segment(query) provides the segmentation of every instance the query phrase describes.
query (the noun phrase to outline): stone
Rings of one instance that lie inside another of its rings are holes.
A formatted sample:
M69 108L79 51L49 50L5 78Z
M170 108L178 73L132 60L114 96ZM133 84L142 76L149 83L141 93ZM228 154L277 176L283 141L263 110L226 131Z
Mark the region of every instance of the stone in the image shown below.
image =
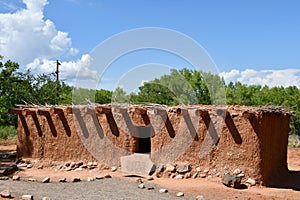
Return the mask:
M154 190L155 189L154 186L150 185L152 186L148 186L147 189L150 190Z
M233 172L234 175L237 175L241 173L241 170L239 169L235 169Z
M89 182L94 181L94 178L90 177L88 177L87 180Z
M56 171L58 171L63 168L63 164L59 164L61 165L57 165L55 168Z
M33 165L31 164L27 164L26 168L27 167L29 169L33 167Z
M65 178L63 178L59 180L59 182L64 183L68 182L67 181L67 179Z
M179 192L175 195L178 197L183 197L184 195L184 193L183 192Z
M11 198L11 194L9 190L5 190L1 192L0 195L2 198Z
M93 162L93 164L92 165L96 167L98 166L98 163L97 162Z
M43 197L42 200L52 200L48 197Z
M190 174L189 172L185 174L184 177L186 179L187 179L191 178L192 174L191 176L191 172Z
M90 165L92 166L87 166L87 168L91 170L96 168L96 166Z
M177 170L178 173L182 174L186 173L190 171L190 165L188 164L181 164Z
M70 167L68 167L64 170L67 171L71 171L73 169Z
M17 167L27 168L27 164L25 163L20 163L22 164L18 164Z
M206 174L204 173L202 173L198 176L201 178L205 178L206 176Z
M170 175L170 178L175 178L176 177L176 173L175 175L174 173Z
M237 113L233 113L231 114L232 118L234 118L240 115Z
M134 153L134 154L127 156L122 156L121 159L121 170L122 172L136 175L145 176L150 175L154 173L156 169L156 167L152 161L151 162L150 155L148 154Z
M33 195L22 195L22 200L33 200Z
M84 169L88 167L87 166L86 164L82 164L84 165L80 165L82 166L80 167Z
M83 165L85 163L82 161L80 161L75 164L79 167Z
M236 176L244 178L245 176L245 174L241 173Z
M209 169L206 169L202 172L207 173L209 172Z
M161 178L163 176L163 172L158 172L154 175L158 178Z
M202 171L200 167L197 167L196 170L197 172L201 172Z
M165 168L166 167L162 164L160 164L157 170L158 173L160 173L164 172Z
M69 161L65 163L65 167L69 167L71 163L70 161Z
M216 172L216 177L220 177L221 175L221 173L219 171L217 174Z
M161 189L160 188L159 193L168 193L168 190L166 189Z
M48 177L47 177L43 179L42 182L43 183L49 183L50 182L50 178Z
M217 169L213 169L212 172L216 174L217 173Z
M185 177L181 174L179 174L175 176L175 179L183 179Z
M139 190L140 189L144 189L145 187L144 183L142 183L138 185Z
M224 165L223 170L227 171L229 169L226 165L225 167Z
M148 175L147 180L150 181L154 180L153 176L149 176Z
M171 164L167 164L166 169L167 172L172 172L172 173L176 171L176 167L175 166Z
M208 175L210 176L207 176L207 178L212 178L212 175Z
M82 180L78 177L74 177L72 180L72 182L80 182Z
M22 159L23 163L27 164L31 164L31 161L28 159Z
M20 180L20 176L16 175L15 174L12 178L13 181L19 181Z
M198 177L198 173L197 172L193 174L192 177L194 179L196 179Z
M117 171L118 167L114 166L112 167L111 168L112 173L113 172Z
M196 197L196 200L205 200L204 196L200 195Z
M140 184L143 183L142 179L140 178L138 178L137 177L136 182Z
M255 186L256 185L256 181L250 178L249 177L246 181L247 184L248 182L251 186Z
M97 175L95 178L98 180L104 179L104 176Z
M104 178L111 178L113 177L109 174L107 172L104 176Z
M77 166L76 162L71 162L69 167L72 169L75 169Z
M77 168L73 171L82 171L83 170L80 166L79 168Z
M5 176L4 177L0 177L0 180L9 180L9 177Z
M33 182L35 182L37 180L33 178L28 178L28 181Z
M13 165L9 167L8 167L3 171L3 175L6 176L10 175L16 172L17 170L18 172L18 166L17 165Z
M229 187L233 186L233 188L237 188L237 189L241 187L241 183L242 177L239 177L235 175L232 175L228 173L227 173L223 176L222 181L222 182L225 186Z
M39 169L43 169L45 167L42 165L40 165L36 168Z

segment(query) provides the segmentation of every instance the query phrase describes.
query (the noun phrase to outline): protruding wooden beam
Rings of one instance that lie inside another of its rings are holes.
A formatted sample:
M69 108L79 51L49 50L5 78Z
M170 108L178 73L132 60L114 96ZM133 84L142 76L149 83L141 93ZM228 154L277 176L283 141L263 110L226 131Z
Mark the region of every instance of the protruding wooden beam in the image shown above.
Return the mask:
M31 115L35 115L36 113L36 111L34 110L27 109L23 109L22 114L25 116Z
M8 110L9 115L10 114L22 114L23 109L11 108Z
M251 111L244 111L242 115L244 117L248 119L251 119L255 117L255 114Z
M58 115L63 113L63 109L54 107L51 107L49 111L51 114L58 114Z
M102 114L107 114L111 113L111 107L107 106L97 106L95 109L97 113Z
M39 114L37 115L42 115L46 116L50 115L49 110L38 109L37 113Z

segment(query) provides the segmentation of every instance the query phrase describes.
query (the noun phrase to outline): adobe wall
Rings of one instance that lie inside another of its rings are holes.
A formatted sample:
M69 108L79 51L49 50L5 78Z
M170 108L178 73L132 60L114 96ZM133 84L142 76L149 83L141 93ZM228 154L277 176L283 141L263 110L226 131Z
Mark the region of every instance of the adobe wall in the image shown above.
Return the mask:
M284 175L287 171L287 148L290 119L290 113L278 108L260 108L236 106L221 107L200 105L186 107L142 106L131 106L127 107L106 105L99 105L95 107L80 106L70 107L66 106L56 107L26 107L10 110L10 114L18 114L18 130L17 151L19 157L58 161L97 161L107 165L119 165L121 156L129 155L136 152L151 151L151 159L155 164L182 163L189 163L193 169L199 166L203 169L208 168L223 169L226 165L231 171L238 168L250 177L262 182L267 185L272 185L277 179L277 174Z

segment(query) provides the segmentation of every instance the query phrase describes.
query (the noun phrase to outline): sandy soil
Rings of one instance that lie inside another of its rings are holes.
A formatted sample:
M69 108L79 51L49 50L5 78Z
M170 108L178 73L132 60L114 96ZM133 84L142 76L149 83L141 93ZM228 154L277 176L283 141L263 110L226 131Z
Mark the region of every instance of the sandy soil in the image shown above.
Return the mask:
M195 197L199 195L203 195L207 199L278 199L293 199L297 200L300 199L300 191L296 190L291 187L283 188L269 188L260 186L256 186L241 190L232 189L226 187L220 182L220 178L188 179L179 180L166 178L155 178L151 183L159 185L162 188L166 188L172 191L181 191ZM66 178L70 180L74 177L79 177L83 180L87 180L88 177L102 176L108 172L113 177L135 181L137 179L125 177L121 172L111 172L108 170L101 170L97 169L93 170L73 171L66 172L63 170L55 170L55 167L49 167L41 170L34 168L23 171L17 172L21 179L22 180L28 180L28 178L35 178L39 182L46 177L50 177L52 182L58 182L62 178ZM288 150L288 165L290 170L295 171L299 174L300 172L300 148ZM6 153L15 150L16 146L0 146L0 154ZM3 159L2 159L0 164L3 165Z

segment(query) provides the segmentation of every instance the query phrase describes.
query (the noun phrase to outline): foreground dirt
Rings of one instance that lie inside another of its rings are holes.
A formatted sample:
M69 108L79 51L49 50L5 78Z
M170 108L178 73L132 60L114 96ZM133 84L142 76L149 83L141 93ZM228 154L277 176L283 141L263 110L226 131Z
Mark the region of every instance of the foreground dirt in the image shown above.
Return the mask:
M48 167L50 168L38 169L34 168L23 171L17 172L23 181L18 182L14 181L0 181L0 189L9 188L14 192L21 192L32 191L38 198L42 190L44 191L55 199L70 197L67 199L96 199L102 197L101 199L139 199L143 196L143 199L170 199L175 198L175 193L179 191L183 192L187 195L183 199L194 199L196 196L201 195L208 199L283 199L292 199L296 200L300 199L300 191L292 188L294 187L280 188L269 188L260 186L256 186L241 190L232 189L226 187L220 182L220 178L190 179L183 179L181 180L165 178L156 178L152 181L143 180L148 184L154 184L155 191L137 189L136 177L126 177L120 172L112 172L109 170L94 170L72 171L67 172L63 170L55 170L55 167ZM288 165L290 170L300 173L300 149L288 149ZM104 176L108 172L114 179L103 179L92 183L85 181L90 177ZM84 181L81 183L69 183L62 185L58 181L62 178L66 178L68 181L75 177L79 177ZM15 146L0 146L0 155L15 150ZM162 195L157 191L161 188L166 188L171 192L167 195ZM39 183L46 177L50 177L52 184L45 184ZM30 178L35 178L37 183L26 182ZM2 168L10 163L4 163L2 158L1 163ZM94 189L99 187L99 191ZM33 190L29 188L38 188ZM63 196L65 195L72 195L70 196ZM66 193L63 191L69 191Z

